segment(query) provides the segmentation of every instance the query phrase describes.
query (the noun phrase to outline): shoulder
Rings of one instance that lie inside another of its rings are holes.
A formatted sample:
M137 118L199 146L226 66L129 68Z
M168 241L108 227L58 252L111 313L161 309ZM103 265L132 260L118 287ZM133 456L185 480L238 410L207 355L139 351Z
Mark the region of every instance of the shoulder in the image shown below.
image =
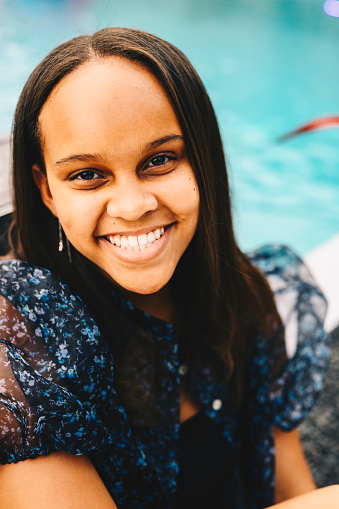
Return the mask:
M32 321L34 315L42 315L49 311L52 312L74 314L89 314L84 303L61 279L46 268L36 266L21 260L5 260L0 262L0 294L4 297L24 315Z
M106 343L101 337L95 321L82 301L56 276L46 269L30 265L26 262L16 260L0 262L0 458L0 462L5 463L33 457L53 451L63 450L73 454L78 454L105 448L104 444L112 442L111 433L104 423L106 409L114 407L120 410L113 384L114 364Z
M256 250L248 255L253 263L261 270L267 279L273 291L277 307L285 328L286 345L288 357L292 357L295 353L300 340L316 334L322 337L324 333L323 325L327 309L326 299L305 263L293 250L286 246L275 244L265 246Z
M247 254L253 264L266 273L280 273L291 272L292 267L295 268L303 263L300 257L288 246L280 244L267 244Z
M106 357L107 349L105 342L101 338L100 333L95 320L83 301L64 283L47 269L35 266L20 260L7 260L0 262L0 329L1 337L8 340L8 346L13 345L33 351L45 351L54 356L62 372L67 368L70 374L74 371L72 365L87 366L85 359L95 359L101 362Z
M11 275L24 276L29 273L33 273L35 272L37 276L52 275L51 271L45 268L33 265L26 261L18 259L4 259L0 261L0 274L5 277L8 276L10 277Z
M297 283L300 286L311 286L319 295L323 296L307 267L302 259L288 246L277 244L270 244L261 247L247 254L252 263L260 269L268 279L274 291L279 290L280 287Z
M329 360L330 346L329 336L324 329L323 325L327 306L325 297L302 259L289 248L281 245L267 245L249 254L251 260L263 273L267 279L273 291L278 311L281 317L284 328L284 336L278 335L269 342L261 341L262 351L266 352L267 360L273 365L274 377L269 393L274 408L275 420L275 426L286 431L292 429L300 423L314 405L322 387ZM267 365L262 361L263 353L258 362L258 366Z
M54 274L49 270L45 268L36 266L22 260L12 259L14 260L4 260L0 261L0 290L2 294L15 294L21 291L39 288L41 286L47 287L51 292L54 289L62 290L71 293L66 284L61 281L59 277Z

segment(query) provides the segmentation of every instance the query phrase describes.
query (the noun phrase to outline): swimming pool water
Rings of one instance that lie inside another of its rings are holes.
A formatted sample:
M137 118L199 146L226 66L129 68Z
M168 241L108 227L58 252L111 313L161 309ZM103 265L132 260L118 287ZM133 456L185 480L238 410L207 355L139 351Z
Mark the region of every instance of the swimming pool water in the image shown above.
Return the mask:
M322 0L241 0L174 0L170 2L163 0L0 0L0 133L9 131L17 97L30 71L47 52L65 39L110 25L131 26L150 31L178 45L187 55L200 73L214 104L221 126L232 181L236 229L241 246L247 250L266 242L282 242L290 244L302 254L339 232L339 129L313 132L281 144L275 142L277 136L317 116L339 113L339 68L337 55L339 44L339 19L327 16L322 9Z

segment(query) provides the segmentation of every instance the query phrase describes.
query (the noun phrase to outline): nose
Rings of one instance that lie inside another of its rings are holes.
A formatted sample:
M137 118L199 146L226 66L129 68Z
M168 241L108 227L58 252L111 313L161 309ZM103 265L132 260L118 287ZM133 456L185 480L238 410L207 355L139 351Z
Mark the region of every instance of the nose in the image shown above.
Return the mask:
M158 206L158 200L148 187L146 182L132 180L129 179L124 182L117 184L107 204L107 213L112 217L118 217L128 221L136 221L146 213L155 210Z

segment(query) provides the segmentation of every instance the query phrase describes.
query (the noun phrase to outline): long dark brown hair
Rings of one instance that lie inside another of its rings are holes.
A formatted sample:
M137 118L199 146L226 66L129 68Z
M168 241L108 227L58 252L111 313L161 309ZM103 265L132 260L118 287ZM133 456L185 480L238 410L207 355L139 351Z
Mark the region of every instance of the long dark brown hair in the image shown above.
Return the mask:
M123 314L114 308L109 294L98 281L96 267L72 247L73 264L69 263L66 252L58 253L58 221L44 205L32 174L32 165L37 164L45 172L39 124L39 114L54 87L67 75L90 60L117 56L141 65L157 78L169 98L182 130L190 162L196 175L200 197L199 224L193 240L180 261L172 279L174 296L181 312L180 349L182 357L200 359L205 348L215 353L216 364L224 366L235 386L241 387L248 349L260 327L268 337L280 322L268 284L264 278L237 246L233 230L228 179L221 138L214 110L201 80L188 60L176 47L151 34L125 28L106 28L90 36L79 36L57 47L38 65L29 78L19 99L14 120L13 139L14 217L10 232L10 239L14 256L51 270L69 284L85 301L94 314L107 341L116 355L116 365L123 365L124 354L115 351L114 343L110 339L110 331L114 330L123 337L128 338L130 327ZM123 368L117 370L117 384L120 395L132 417L145 422L150 412L149 402L154 396L152 390L140 398L140 378L143 368L139 366L139 376L133 381L127 379ZM147 363L153 365L152 356L147 356Z

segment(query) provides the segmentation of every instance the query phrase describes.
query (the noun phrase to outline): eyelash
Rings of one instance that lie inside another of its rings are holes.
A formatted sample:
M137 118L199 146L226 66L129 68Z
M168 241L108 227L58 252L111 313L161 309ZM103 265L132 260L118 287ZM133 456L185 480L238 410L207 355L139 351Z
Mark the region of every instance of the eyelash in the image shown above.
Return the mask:
M77 180L78 179L84 181L89 181L96 180L96 178L102 178L104 177L94 170L87 169L81 171L75 175L72 176L68 179L71 181ZM87 173L88 174L92 174L98 176L95 178L88 179L84 178L85 179L79 178L82 176Z
M167 165L170 161L175 161L179 158L165 153L163 154L158 154L150 159L146 165L145 170L153 168L160 168ZM69 176L69 180L72 181L79 180L83 182L90 182L99 179L106 178L100 174L96 171L91 169L85 169L70 177ZM166 158L166 161L159 164L154 164L154 160L163 158L162 159ZM92 174L92 178L80 178L86 174ZM150 164L153 162L152 166Z
M164 153L162 154L158 154L152 158L146 166L147 169L147 167L152 168L166 165L168 162L177 160L177 157ZM162 163L163 164L149 166L150 163L159 158L167 158L167 161Z

